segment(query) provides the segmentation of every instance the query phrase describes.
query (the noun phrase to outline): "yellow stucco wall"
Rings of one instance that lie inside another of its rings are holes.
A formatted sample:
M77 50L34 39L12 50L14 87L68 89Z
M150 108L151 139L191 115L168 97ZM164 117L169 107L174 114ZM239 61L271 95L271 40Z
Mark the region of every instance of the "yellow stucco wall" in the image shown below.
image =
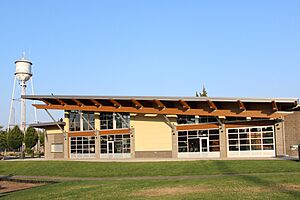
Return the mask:
M146 117L143 115L137 115L133 117L131 117L130 125L134 128L135 132L135 151L171 151L172 149L172 129L167 125L166 120L163 116L159 115L156 117ZM169 118L169 119L172 123L176 123L176 118Z
M64 127L64 131L69 132L69 128L70 118L70 113L67 111L65 111L64 118L64 122L66 123Z
M95 122L94 120L95 128L96 130L100 130L100 113L99 112L95 112L95 116L94 114L95 118Z
M46 130L47 134L62 134L61 130L57 127L53 126L55 127L48 127Z

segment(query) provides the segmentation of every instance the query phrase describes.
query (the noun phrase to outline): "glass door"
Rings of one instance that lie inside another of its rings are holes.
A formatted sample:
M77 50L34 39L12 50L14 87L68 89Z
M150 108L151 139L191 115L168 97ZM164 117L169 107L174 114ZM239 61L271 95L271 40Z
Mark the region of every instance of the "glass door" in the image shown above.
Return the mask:
M200 138L201 150L201 152L208 152L208 144L209 146L208 141L209 141L208 138Z
M108 141L107 144L107 152L109 157L114 157L114 141Z

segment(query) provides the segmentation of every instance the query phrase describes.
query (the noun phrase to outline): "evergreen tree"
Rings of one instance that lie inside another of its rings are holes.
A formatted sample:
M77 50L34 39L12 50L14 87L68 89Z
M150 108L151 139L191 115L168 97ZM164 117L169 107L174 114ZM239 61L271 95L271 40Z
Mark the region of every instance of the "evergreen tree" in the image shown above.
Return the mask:
M199 97L199 95L197 91L196 92L195 96L198 97Z
M38 135L39 135L40 146L43 147L44 147L45 143L44 141L45 139L45 132L43 131L39 131Z
M15 150L19 149L22 145L23 140L24 136L23 132L22 132L18 126L15 126L13 129L9 130L7 137L7 143L9 148Z
M26 131L25 138L24 137L24 142L26 147L26 151L29 153L32 153L32 157L34 157L34 151L32 151L32 148L37 144L38 138L38 134L34 127L28 127Z
M1 130L2 127L0 127L0 147L0 151L4 151L5 152L4 155L4 157L7 149L8 149L7 138L7 132L3 130Z
M200 92L200 96L203 97L208 97L206 89L204 85L203 86L202 92Z

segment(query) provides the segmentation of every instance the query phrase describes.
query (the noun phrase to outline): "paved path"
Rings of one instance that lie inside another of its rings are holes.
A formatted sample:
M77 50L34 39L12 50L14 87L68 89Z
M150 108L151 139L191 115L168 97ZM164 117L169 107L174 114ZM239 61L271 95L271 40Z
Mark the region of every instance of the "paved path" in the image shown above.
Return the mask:
M300 172L278 172L276 173L254 173L232 174L224 174L202 175L197 175L175 176L149 176L127 177L71 177L39 176L18 176L20 175L13 176L1 176L0 174L0 180L1 178L2 177L7 177L9 181L10 180L26 180L47 181L59 182L68 181L104 181L135 180L187 180L209 178L219 177L238 176L248 176L263 175L261 174L268 175L292 175L299 174L300 176Z

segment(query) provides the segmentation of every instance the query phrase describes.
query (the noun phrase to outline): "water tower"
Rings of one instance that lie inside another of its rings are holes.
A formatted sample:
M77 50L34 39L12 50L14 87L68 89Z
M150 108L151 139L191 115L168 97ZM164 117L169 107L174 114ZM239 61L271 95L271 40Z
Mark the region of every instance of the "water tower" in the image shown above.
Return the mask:
M14 83L11 102L9 117L8 124L8 128L9 128L15 124L11 122L12 116L15 113L11 112L14 110L14 102L19 100L20 104L20 129L23 131L27 130L26 129L26 100L22 98L21 99L21 95L26 95L26 86L27 88L26 82L30 80L31 82L31 93L34 94L32 78L32 69L31 71L32 63L25 57L25 53L24 52L22 58L16 61L15 62L16 71L15 71L14 75L15 75L14 79ZM15 90L16 86L18 80L19 86L20 84L21 92L19 98L15 98ZM34 112L35 116L35 121L36 119L36 109Z

